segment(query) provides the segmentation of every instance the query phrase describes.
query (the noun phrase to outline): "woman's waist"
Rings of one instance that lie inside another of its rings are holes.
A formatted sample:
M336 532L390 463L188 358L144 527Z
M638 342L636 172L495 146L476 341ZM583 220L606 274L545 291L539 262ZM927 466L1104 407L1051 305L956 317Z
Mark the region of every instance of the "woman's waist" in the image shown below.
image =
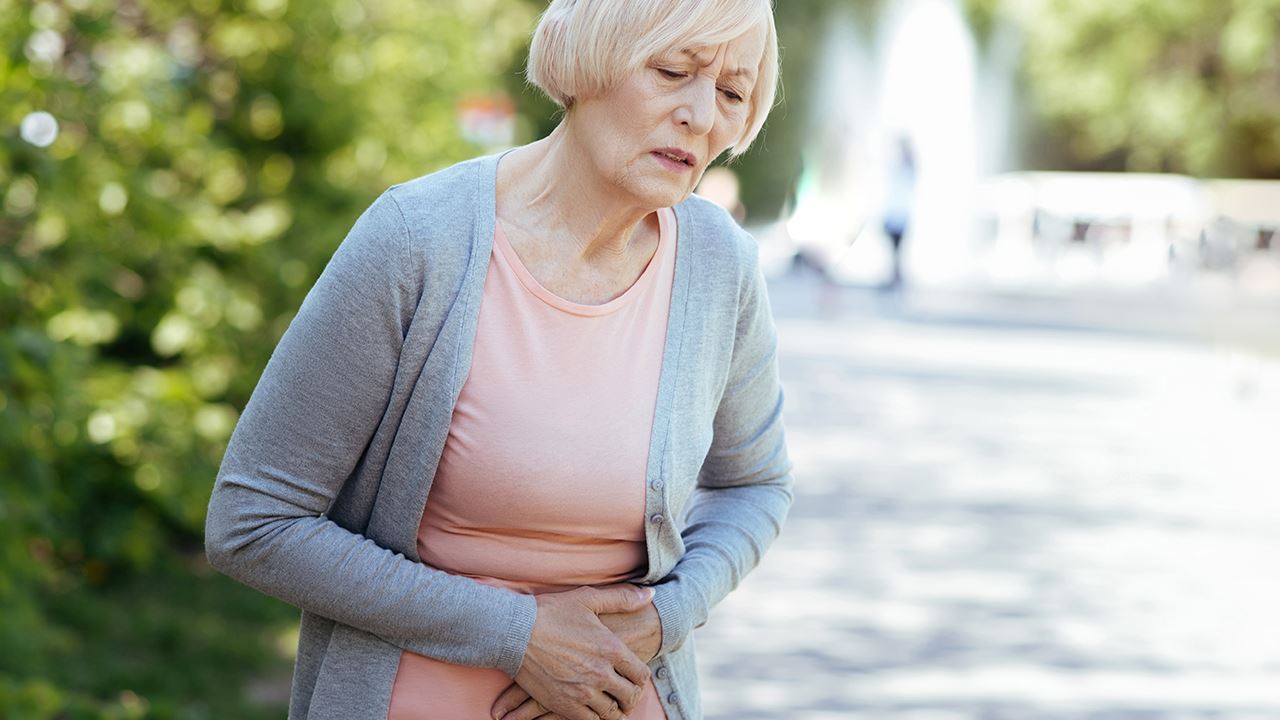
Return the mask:
M604 585L636 579L644 575L647 569L647 554L645 542L619 539L590 538L542 533L518 534L424 527L418 536L418 549L420 560L431 567L517 592L532 594L563 591L586 585Z
M499 695L512 683L512 679L500 670L456 665L402 650L399 666L393 685L387 720L408 720L423 717L426 711L432 717L444 716L456 718L488 718L488 712ZM666 715L660 703L652 677L645 683L640 701L628 717L638 720L666 720Z

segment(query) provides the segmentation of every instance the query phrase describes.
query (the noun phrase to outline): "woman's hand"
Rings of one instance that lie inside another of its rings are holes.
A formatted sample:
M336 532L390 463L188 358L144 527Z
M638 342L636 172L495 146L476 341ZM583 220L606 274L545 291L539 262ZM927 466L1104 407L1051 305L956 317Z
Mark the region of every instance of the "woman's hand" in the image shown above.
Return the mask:
M651 605L652 591L627 584L599 588L585 587L570 591L537 595L537 615L526 653L515 681L531 698L511 704L510 688L498 697L492 711L495 717L502 717L518 706L520 713L508 719L538 717L549 712L568 720L616 720L635 705L649 677L649 669L623 641L601 622L599 616L633 613Z
M646 663L654 659L661 648L662 634L661 622L656 608L650 600L641 607L629 612L607 613L599 616L600 622L613 632L638 657Z
M650 597L643 605L629 611L603 613L598 616L600 621L640 659L646 662L655 657L661 646L661 625L659 617ZM564 720L548 710L528 693L520 684L517 675L517 682L510 685L497 698L490 713L496 720ZM631 703L621 708L628 713L635 704Z

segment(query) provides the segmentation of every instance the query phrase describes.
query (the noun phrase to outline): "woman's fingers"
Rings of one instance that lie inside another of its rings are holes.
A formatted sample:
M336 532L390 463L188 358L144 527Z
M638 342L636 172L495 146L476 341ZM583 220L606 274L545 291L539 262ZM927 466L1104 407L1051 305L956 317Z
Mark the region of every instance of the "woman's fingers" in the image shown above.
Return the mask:
M650 679L651 672L647 665L643 662L626 646L622 645L624 651L617 654L613 659L614 668L617 674L629 682L632 688L638 692Z
M602 720L618 720L625 717L624 713L617 700L607 695L600 695L588 705Z
M537 718L543 718L547 716L547 710L540 704L531 698L528 698L513 710L501 716L494 716L506 720L534 720Z
M593 702L588 705L606 720L612 720L612 716L607 716L601 713L600 710L609 708L610 701L615 702L623 714L630 712L638 703L648 679L647 667L645 679L637 683L619 674L615 674L612 682L604 689L607 694L600 703Z
M609 613L624 613L639 610L652 601L654 593L652 588L638 586L626 583L598 587L585 586L577 590L585 605L597 615Z
M534 699L517 684L513 683L496 698L490 715L497 720L568 720L561 716L549 711Z
M529 694L516 683L512 683L497 697L491 709L491 716L496 720L500 720L507 714L512 712L530 700ZM538 715L532 715L527 718L534 718Z
M600 622L620 639L643 661L649 661L657 655L661 647L662 637L662 629L661 620L653 604L649 603L639 610L629 613L604 614L599 616Z

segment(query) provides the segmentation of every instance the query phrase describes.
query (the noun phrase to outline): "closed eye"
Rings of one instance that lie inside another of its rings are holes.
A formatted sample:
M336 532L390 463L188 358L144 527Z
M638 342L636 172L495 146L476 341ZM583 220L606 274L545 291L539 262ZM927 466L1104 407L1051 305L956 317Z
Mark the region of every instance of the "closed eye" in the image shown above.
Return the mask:
M656 70L665 78L674 80L688 77L688 73L665 68L657 67ZM731 88L721 88L721 90L728 99L736 104L744 101L743 96L739 93Z

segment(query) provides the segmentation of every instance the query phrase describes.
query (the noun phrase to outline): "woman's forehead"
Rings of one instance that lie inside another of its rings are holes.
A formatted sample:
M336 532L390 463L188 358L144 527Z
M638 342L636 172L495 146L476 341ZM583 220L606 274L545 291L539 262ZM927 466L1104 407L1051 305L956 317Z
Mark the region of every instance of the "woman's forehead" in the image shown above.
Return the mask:
M757 26L751 30L729 41L718 44L706 44L694 43L670 48L663 54L681 59L688 59L702 66L711 65L723 51L725 55L726 75L740 75L754 77L765 50L766 35L764 27Z

